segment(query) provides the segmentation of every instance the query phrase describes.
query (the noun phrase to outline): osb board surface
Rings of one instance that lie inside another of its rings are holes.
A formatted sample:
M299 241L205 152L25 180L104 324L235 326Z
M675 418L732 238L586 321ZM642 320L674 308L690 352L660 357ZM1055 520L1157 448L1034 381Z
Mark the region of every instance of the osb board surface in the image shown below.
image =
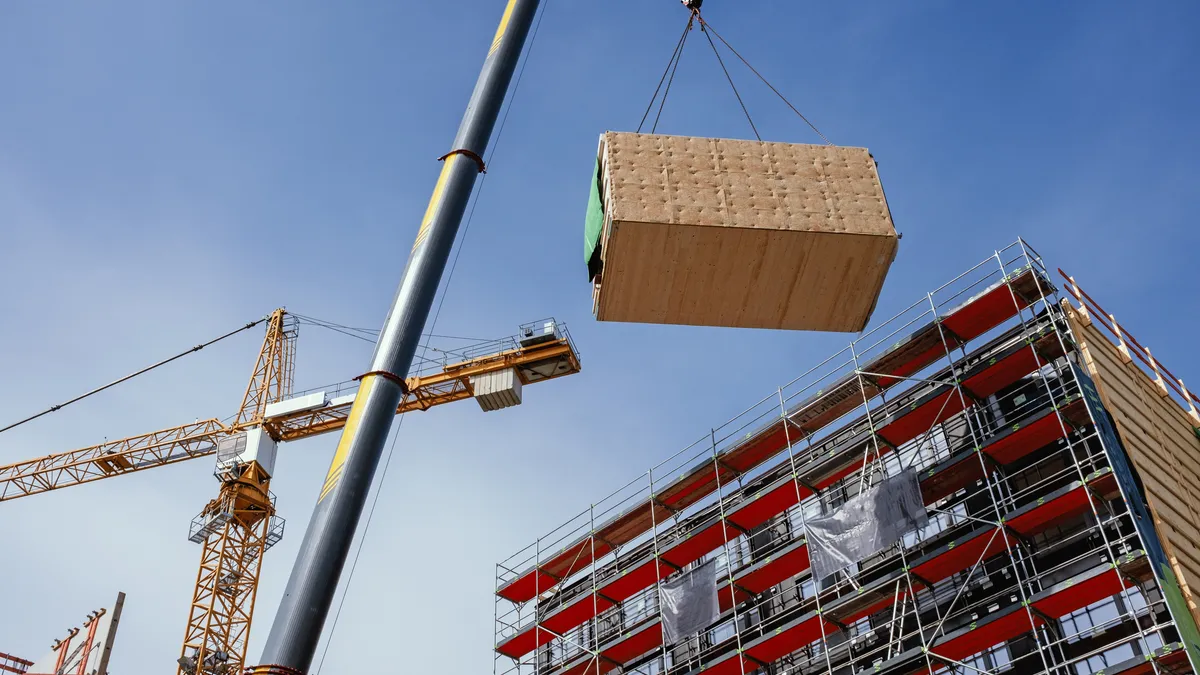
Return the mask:
M873 311L896 248L895 238L761 229L739 230L689 225L636 222L612 222L609 242L605 248L605 265L597 301L597 319L607 321L847 332L861 331Z
M887 237L896 235L873 157L863 148L608 132L604 139L606 205L612 221L684 224L814 232L849 233Z
M1200 579L1200 444L1194 434L1191 419L1171 398L1161 396L1155 382L1135 364L1124 362L1118 349L1096 325L1084 326L1077 313L1069 309L1068 316L1088 369L1094 379L1106 407L1115 419L1121 439L1142 480L1160 534L1194 618L1200 623L1200 604L1192 591Z

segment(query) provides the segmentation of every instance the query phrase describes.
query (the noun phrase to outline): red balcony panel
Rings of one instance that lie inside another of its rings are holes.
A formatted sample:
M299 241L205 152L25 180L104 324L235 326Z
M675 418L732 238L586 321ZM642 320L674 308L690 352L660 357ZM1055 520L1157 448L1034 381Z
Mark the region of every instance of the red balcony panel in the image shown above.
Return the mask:
M827 622L813 612L804 617L783 626L774 633L755 641L743 650L756 660L769 663L821 639L823 630L825 635L831 635L839 630L838 625Z
M1021 345L1010 353L994 360L984 370L968 377L963 381L964 388L972 394L980 398L986 398L1015 383L1025 376L1035 371L1044 361L1039 359L1029 346Z
M930 650L934 656L943 656L960 661L966 658L1021 635L1045 623L1040 617L1027 611L1023 606L1016 605L995 615L989 616L938 641Z
M913 573L927 582L936 583L957 573L970 569L981 559L985 560L1006 550L1006 545L1012 541L1003 529L978 529L961 541L950 542L932 554L933 557L918 563L913 568Z
M543 572L530 569L518 578L503 585L496 593L502 597L514 602L524 602L553 587L558 582L555 578Z
M920 402L914 402L914 406L908 412L886 424L878 433L883 438L890 444L894 446L903 444L927 432L933 426L942 422L965 409L968 399L954 388L948 386L945 390Z
M605 658L617 663L626 663L661 645L663 640L661 624L657 620L629 631L602 647L601 653Z
M594 617L600 612L615 606L615 603L603 597L589 593L546 616L542 623L544 627L556 633L562 634Z
M760 666L755 662L745 658L735 651L725 655L713 662L703 667L703 675L744 675L755 672Z
M1032 290L1036 291L1036 281L1032 272L1027 269L1023 274L1012 280L1013 288L1019 292L1013 293L1007 284L1001 283L993 287L954 311L943 319L943 326L965 342L977 337L1017 314L1018 310L1029 306L1029 302L1020 291L1032 286Z
M888 369L876 369L869 366L863 369L869 372L880 374L894 375L896 377L878 377L874 378L880 385L886 387L898 382L903 378L911 376L941 358L945 357L947 352L957 346L957 341L947 333L947 347L943 345L935 327L931 325L934 341L931 346Z
M1066 436L1063 431L1064 425L1060 423L1058 416L1051 409L1038 418L1027 423L1017 423L1011 426L1008 431L997 437L982 448L983 452L1002 465L1010 464L1043 447Z
M668 565L652 560L648 560L633 568L625 571L617 578L601 586L600 592L607 597L619 601L623 601L649 587L657 581L665 578L674 570Z
M938 466L927 470L920 475L923 498L926 504L932 504L966 487L985 476L983 461L973 451L964 453Z
M1116 594L1129 585L1115 569L1107 569L1094 574L1084 575L1080 578L1069 579L1056 585L1049 596L1039 599L1035 598L1031 603L1036 609L1053 618L1059 618Z
M808 547L802 542L778 554L767 558L763 562L737 577L735 581L738 585L754 593L760 593L781 582L808 570L810 564Z
M660 553L660 558L680 568L698 560L705 555L726 543L726 537L730 540L737 538L742 533L731 525L727 525L718 519L710 524L689 534L682 540Z
M782 420L774 424L721 455L721 462L726 465L740 472L746 472L766 461L781 451L787 448L789 433L785 429ZM790 435L793 442L799 439L800 434L799 430L792 430Z
M1110 469L1106 469L1098 475L1090 477L1086 488L1080 481L1038 499L1035 503L1025 506L1006 518L1006 524L1017 532L1027 536L1032 536L1052 526L1082 514L1090 509L1090 491L1100 495L1107 499L1117 495L1117 483Z
M798 503L801 499L810 495L811 491L792 480L784 482L753 495L735 509L727 513L727 520L747 530L759 526Z
M597 538L590 537L579 541L563 550L549 561L540 566L542 570L551 575L560 579L565 579L573 574L586 568L594 559L599 558L612 551L612 547L606 542Z
M678 480L664 488L657 496L658 501L667 506L676 509L683 509L715 491L719 483L724 484L736 479L732 470L722 467L711 462L706 462L680 476Z
M518 659L551 641L554 637L549 631L541 629L536 626L530 626L521 632L503 641L497 646L496 651L511 658Z

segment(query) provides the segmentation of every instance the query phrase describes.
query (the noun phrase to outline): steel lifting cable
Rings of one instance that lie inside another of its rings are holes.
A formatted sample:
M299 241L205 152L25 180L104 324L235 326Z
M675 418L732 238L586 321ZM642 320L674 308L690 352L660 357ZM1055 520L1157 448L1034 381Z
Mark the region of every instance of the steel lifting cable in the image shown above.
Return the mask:
M701 27L701 31L705 36L712 49L714 54L732 89L738 101L740 106L748 121L757 140L762 143L762 139L747 109L745 104L732 79L707 29L703 18L700 18L698 10L693 10L693 15L700 19Z
M266 321L269 317L264 317L218 337L195 346L190 349L156 363L64 402L53 406L41 412L4 427L0 429L0 433L4 432L58 410L146 373L214 344L234 335L254 327Z
M643 116L637 128L637 133L640 133L650 112L654 108L654 104L665 81L668 86L663 94L651 133L655 131L663 110L676 71L688 36L693 27L697 13L692 12L681 36L658 84Z
M697 14L703 30L706 29L706 36L709 31L714 35L755 75L774 93L828 145L834 145L828 138L755 68L713 28L711 24Z
M346 581L346 585L334 616L322 655L313 675L319 675L326 657L364 545L372 523L373 517L393 456L400 429L406 416L402 415L392 434L392 438L369 511ZM429 338L433 337L432 331L438 320L469 230L478 201L488 174L484 172L468 213L456 254L453 259L434 314L423 350L421 358L430 350ZM512 94L496 131L496 138L485 162L489 167L495 155L527 65L535 44L539 29L550 2L543 3L529 39L529 46L514 82Z
M757 140L761 142L761 137L744 101L737 88L712 37L714 36L778 97L811 129L828 145L834 145L815 125L751 64L701 15L698 3L694 6L684 2L690 11L688 21L637 129L640 134L661 90L662 96L651 133L655 132L662 113L689 34L695 23L699 22L701 30L704 34ZM662 90L665 82L666 89Z

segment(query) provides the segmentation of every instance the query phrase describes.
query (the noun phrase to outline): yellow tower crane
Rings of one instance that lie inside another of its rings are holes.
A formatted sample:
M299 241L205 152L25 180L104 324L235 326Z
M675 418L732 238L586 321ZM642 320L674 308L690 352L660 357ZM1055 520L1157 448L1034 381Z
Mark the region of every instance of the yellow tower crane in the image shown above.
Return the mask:
M217 477L221 483L218 496L207 504L191 524L189 538L203 547L177 672L181 675L222 675L243 671L264 552L282 537L283 521L276 514L270 483L278 444L337 430L355 423L349 418L357 387L356 379L317 391L293 395L294 360L298 321L283 309L274 310L267 321L266 333L238 412L228 421L208 419L0 467L0 502L202 457L215 457ZM565 327L548 320L522 326L520 335L475 346L459 360L407 378L396 415L474 397L485 411L520 404L522 386L580 372L579 359Z

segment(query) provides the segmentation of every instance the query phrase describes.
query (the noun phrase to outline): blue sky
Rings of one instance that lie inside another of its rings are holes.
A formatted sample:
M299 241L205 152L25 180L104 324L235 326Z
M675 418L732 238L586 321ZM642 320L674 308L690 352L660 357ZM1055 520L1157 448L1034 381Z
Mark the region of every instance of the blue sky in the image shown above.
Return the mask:
M355 326L378 327L387 310L418 223L504 4L499 0L453 2L205 3L4 4L0 15L0 283L0 403L4 424L240 325L278 306ZM595 323L580 247L588 178L599 133L635 128L686 17L674 0L548 1L547 12L500 139L436 331L497 337L546 314L567 321L583 354L584 374L529 389L521 408L485 416L471 402L409 417L324 669L331 673L378 667L457 673L490 672L493 564L840 348L850 336ZM903 243L875 315L882 320L1020 235L1072 274L1178 375L1200 379L1194 332L1200 135L1195 130L1200 9L1195 3L709 2L708 19L836 143L869 147L877 159ZM176 659L199 550L185 539L189 521L217 491L210 465L198 461L5 504L0 537L14 554L1 557L0 651L37 657L66 627L122 590L129 595L112 670L125 675L160 672ZM244 335L106 394L0 436L0 464L235 410L259 340ZM289 534L266 558L251 654L257 659L336 439L325 437L286 446L273 485ZM697 34L690 42L659 129L666 133L746 137L750 131L708 48ZM365 368L371 346L309 328L300 337L297 376L301 388L350 378ZM769 141L814 142L813 134L740 66L730 65L760 130Z

